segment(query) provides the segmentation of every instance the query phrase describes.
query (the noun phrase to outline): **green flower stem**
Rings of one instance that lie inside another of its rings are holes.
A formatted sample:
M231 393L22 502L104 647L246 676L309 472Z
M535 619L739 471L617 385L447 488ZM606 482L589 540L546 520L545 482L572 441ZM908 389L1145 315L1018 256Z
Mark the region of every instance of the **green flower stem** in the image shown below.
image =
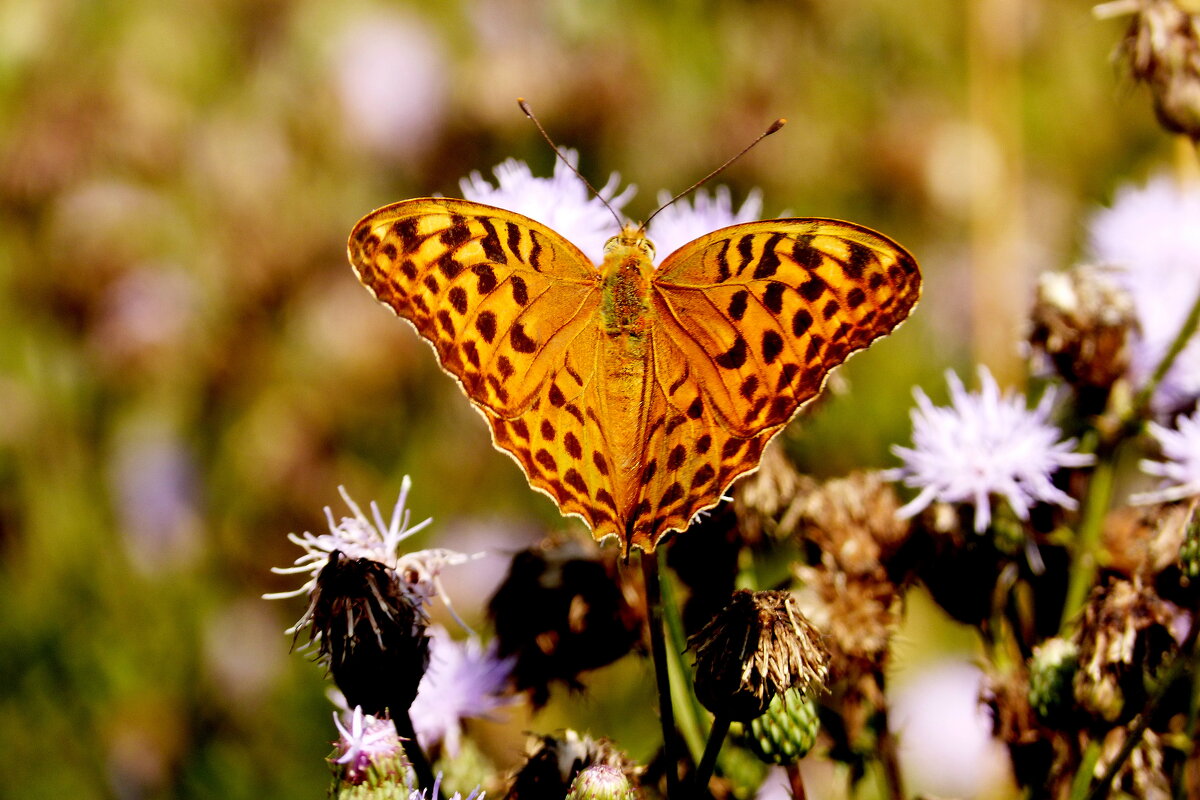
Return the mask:
M434 792L434 786L435 780L431 765L419 744L408 709L392 710L393 724L403 743L406 755L416 776L419 788L431 793L430 800L441 800L440 792Z
M1079 531L1074 543L1073 561L1059 629L1061 635L1066 632L1083 606L1096 578L1098 567L1098 554L1104 522L1111 500L1115 474L1115 453L1097 453L1097 462L1092 474L1085 499Z
M1089 741L1082 755L1080 766L1072 782L1069 800L1084 800L1090 783L1090 777L1094 772L1095 766L1100 756L1100 742L1094 739Z
M666 764L667 790L667 800L673 797L680 798L679 789L678 762L675 743L676 734L664 633L664 619L661 586L657 554L642 552L642 568L648 608L652 659L655 673Z
M1198 293L1183 325L1148 381L1135 397L1127 420L1136 426L1146 413L1154 393L1179 354L1187 345L1200 324L1200 293Z
M702 758L696 772L693 787L694 794L698 797L703 796L716 764L717 758L729 730L731 721L727 716L717 715L714 720Z
M669 657L672 697L677 715L676 724L690 752L692 763L699 763L704 746L704 739L699 722L707 717L707 713L699 703L691 689L693 682L691 670L684 657L687 647L687 643L675 587L664 564L660 564L660 574L668 577L660 581L666 629L670 644Z

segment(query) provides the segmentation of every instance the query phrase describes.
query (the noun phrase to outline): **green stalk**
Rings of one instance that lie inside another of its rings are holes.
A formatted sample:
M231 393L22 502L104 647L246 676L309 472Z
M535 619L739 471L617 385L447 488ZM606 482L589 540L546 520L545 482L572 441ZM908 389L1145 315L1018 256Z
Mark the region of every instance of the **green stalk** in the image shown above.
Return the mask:
M1088 486L1079 531L1073 546L1073 558L1066 597L1060 623L1060 635L1065 633L1084 604L1095 581L1099 565L1098 554L1104 522L1111 502L1115 473L1115 452L1097 453L1097 462Z
M1182 327L1148 381L1135 397L1127 421L1136 424L1145 414L1155 391L1180 353L1187 345L1200 324L1200 292L1196 298Z
M679 789L678 760L675 743L676 733L671 694L671 686L664 634L664 620L661 585L656 554L642 551L642 568L648 608L652 658L655 674L660 713L667 781L667 800L673 797L680 798Z
M702 758L696 772L693 786L693 790L696 796L702 796L706 789L716 764L717 759L729 730L731 721L727 716L717 715L714 720Z
M704 739L700 725L701 720L707 719L707 713L699 703L692 688L693 680L690 668L683 655L688 647L674 584L669 578L669 573L663 568L666 564L660 564L660 575L667 574L667 579L660 581L667 635L670 645L668 656L672 682L671 686L676 714L676 724L690 752L692 764L699 763L704 746Z

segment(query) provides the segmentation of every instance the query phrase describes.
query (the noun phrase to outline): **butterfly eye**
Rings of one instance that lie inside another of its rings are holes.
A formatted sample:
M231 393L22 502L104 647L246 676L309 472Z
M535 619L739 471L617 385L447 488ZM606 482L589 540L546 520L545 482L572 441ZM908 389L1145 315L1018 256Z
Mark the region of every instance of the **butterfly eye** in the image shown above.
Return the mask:
M648 257L653 260L655 256L655 247L651 241L643 238L639 243L640 248L645 252Z

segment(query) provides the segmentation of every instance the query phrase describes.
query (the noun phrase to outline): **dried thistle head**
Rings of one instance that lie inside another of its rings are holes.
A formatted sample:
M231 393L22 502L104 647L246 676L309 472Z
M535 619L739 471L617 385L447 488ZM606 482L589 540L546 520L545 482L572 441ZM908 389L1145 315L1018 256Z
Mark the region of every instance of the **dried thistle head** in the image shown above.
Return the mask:
M747 722L762 714L775 696L793 688L805 693L823 685L827 672L828 654L817 631L802 615L792 594L785 591L754 592L739 589L725 608L688 641L695 654L696 694L702 704L713 713L734 721Z
M422 605L406 581L391 568L371 558L350 558L335 550L317 576L307 617L312 621L309 629L310 641L319 641L319 657L327 662L332 675L350 707L361 706L364 713L377 716L411 706L429 661L428 618Z
M837 709L843 722L845 745L855 751L870 747L869 727L878 710L884 707L884 676L891 639L900 622L901 594L880 567L870 574L849 575L833 565L828 554L820 566L795 566L794 572L802 587L796 595L801 608L821 633L830 654L828 684L835 701L830 705Z
M526 762L517 770L510 788L505 796L506 800L562 800L579 774L590 767L603 766L618 770L632 786L639 786L641 770L607 739L595 739L568 729L558 736L536 737L529 742Z
M881 570L868 574L852 576L826 565L821 567L798 566L794 571L803 588L796 594L801 608L821 634L830 654L829 669L832 682L865 670L870 671L882 667L886 659L890 641L900 622L901 602L900 593Z
M1131 295L1099 267L1083 265L1064 272L1046 272L1039 278L1031 320L1030 342L1036 348L1044 352L1058 373L1082 395L1099 393L1097 413L1103 409L1103 401L1112 385L1126 373L1129 365L1132 338L1137 326L1136 312Z
M855 471L842 478L830 480L798 496L787 512L785 520L795 520L797 533L812 541L833 559L839 569L852 575L873 573L905 543L911 528L911 522L896 515L901 505L892 484L876 471Z
M1130 577L1139 576L1150 578L1177 562L1195 502L1182 502L1142 506L1121 507L1113 510L1106 517L1103 530L1104 547L1109 558L1106 567Z
M1112 784L1113 796L1121 795L1149 800L1170 800L1173 796L1168 770L1164 768L1164 745L1162 737L1153 730L1145 730L1117 773ZM1094 775L1099 776L1105 774L1122 749L1129 733L1125 727L1116 727L1108 732L1103 741L1100 756L1095 766Z
M1074 637L1079 653L1079 668L1074 678L1074 695L1080 707L1109 722L1129 717L1144 705L1147 679L1155 674L1169 653L1177 647L1171 631L1177 612L1139 579L1110 578L1106 583L1093 588Z
M1116 55L1127 61L1133 79L1148 85L1152 92L1156 114L1164 128L1200 141L1200 4L1193 0L1120 0L1099 5L1096 11L1101 17L1129 13L1134 14Z
M494 620L499 657L516 656L513 678L518 690L530 689L535 706L545 705L553 681L562 681L575 689L580 673L615 662L640 642L645 609L638 582L624 580L618 552L612 548L600 549L594 543L563 539L550 539L514 555L508 574L489 602L489 612Z
M785 538L792 535L795 520L785 513L797 499L816 488L816 481L799 473L777 440L764 450L758 470L737 483L734 492L734 508L744 540L751 544L766 537Z

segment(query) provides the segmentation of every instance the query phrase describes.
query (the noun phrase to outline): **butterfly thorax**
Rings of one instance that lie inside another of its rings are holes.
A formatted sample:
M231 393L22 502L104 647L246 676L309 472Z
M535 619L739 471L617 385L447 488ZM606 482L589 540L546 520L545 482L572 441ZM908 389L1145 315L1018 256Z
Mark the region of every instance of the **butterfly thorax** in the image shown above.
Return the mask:
M641 339L648 325L649 294L653 268L654 247L639 229L629 225L619 235L609 239L605 246L605 257L601 268L602 282L602 294L601 312L603 329L609 336Z

